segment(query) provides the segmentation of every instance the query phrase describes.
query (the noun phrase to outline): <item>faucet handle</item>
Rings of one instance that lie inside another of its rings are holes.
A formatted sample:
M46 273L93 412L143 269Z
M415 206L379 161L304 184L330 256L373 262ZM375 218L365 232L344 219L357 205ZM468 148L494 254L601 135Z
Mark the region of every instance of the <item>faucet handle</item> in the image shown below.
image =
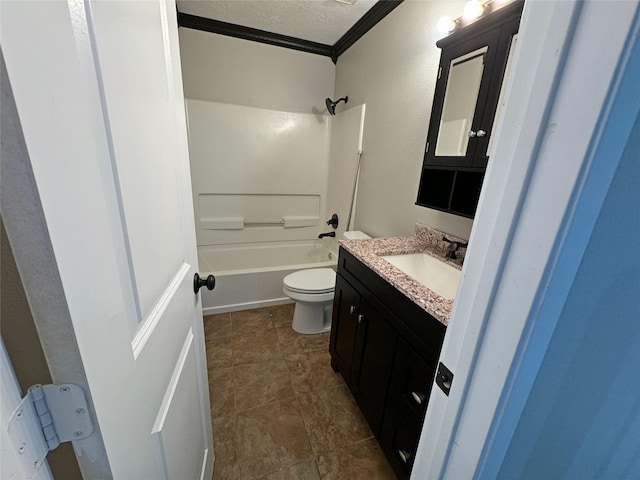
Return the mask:
M449 246L446 257L454 260L458 259L456 254L459 249L468 247L468 243L462 243L458 241L454 241L449 239L445 237L442 237L442 240L448 242Z
M330 225L335 229L337 229L339 223L339 219L337 214L334 213L330 219L326 222L328 224L326 225Z
M468 247L468 243L464 243L457 241L451 240L446 237L444 237L443 235L442 240L447 242L452 246L456 245L455 246L455 248L456 250L460 248L466 248Z

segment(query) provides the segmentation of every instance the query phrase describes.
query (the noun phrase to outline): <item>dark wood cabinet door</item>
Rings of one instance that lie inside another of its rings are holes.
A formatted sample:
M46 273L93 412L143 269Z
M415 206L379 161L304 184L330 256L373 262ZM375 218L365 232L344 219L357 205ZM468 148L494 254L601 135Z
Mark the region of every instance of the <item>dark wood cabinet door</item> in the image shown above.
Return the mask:
M476 132L482 128L481 121L487 102L487 96L490 90L494 65L496 61L496 56L500 51L498 43L500 36L500 29L490 31L450 48L443 49L431 116L424 159L424 166L472 167L474 160L478 138ZM455 68L463 68L476 62L479 72L473 73L479 77L470 82L471 95L466 100L469 106L458 106L458 109L466 110L470 107L469 115L463 124L461 119L453 124L467 127L455 135L450 131L441 131L448 123L447 110L451 110L454 103L448 96L464 98L465 91L453 91L452 87L465 88L462 82L467 72L457 74L464 77L453 79ZM460 137L459 143L467 145L455 155L448 151L451 146L441 150L440 145L443 141L442 135ZM469 132L473 132L473 136L469 136Z
M357 334L350 386L355 398L368 421L375 435L378 436L386 399L396 342L397 332L388 322L366 299L362 298L357 322Z
M421 422L415 423L407 420L400 412L392 401L386 410L383 424L381 429L380 442L381 447L384 452L398 479L409 479L414 461L419 439L419 433L421 429Z
M352 369L352 362L356 336L357 322L360 300L360 295L341 275L337 275L333 308L332 323L330 342L330 350L332 367L341 373L346 382L349 383Z

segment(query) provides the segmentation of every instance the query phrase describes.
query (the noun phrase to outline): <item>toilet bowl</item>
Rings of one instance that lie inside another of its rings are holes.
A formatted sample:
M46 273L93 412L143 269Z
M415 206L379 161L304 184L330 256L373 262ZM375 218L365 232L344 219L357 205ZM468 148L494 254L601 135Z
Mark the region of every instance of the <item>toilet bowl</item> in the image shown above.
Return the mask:
M333 301L335 284L335 271L330 268L318 268L294 272L286 276L283 281L283 293L296 302L292 327L295 331L305 334L316 334L330 330L331 326L332 305Z
M317 334L331 330L331 320L336 274L332 268L317 268L297 271L286 276L283 280L283 293L296 302L292 327L296 332L304 334ZM364 239L370 237L361 232L345 232L344 239Z

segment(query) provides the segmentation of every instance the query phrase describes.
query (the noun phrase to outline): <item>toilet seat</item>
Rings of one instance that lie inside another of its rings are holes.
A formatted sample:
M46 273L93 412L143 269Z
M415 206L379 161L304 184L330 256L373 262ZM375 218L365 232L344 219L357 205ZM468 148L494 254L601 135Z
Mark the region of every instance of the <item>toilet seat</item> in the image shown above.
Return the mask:
M291 292L307 295L318 295L329 294L334 292L336 277L335 271L330 268L317 268L313 269L301 270L287 275L283 280L284 287Z

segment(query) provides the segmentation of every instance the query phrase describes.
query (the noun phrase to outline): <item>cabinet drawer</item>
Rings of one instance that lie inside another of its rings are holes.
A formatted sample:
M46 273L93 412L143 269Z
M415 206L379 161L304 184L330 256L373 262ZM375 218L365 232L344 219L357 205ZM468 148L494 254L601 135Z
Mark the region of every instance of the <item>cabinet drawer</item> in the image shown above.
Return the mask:
M409 421L403 416L391 401L386 410L382 426L380 440L380 445L395 473L398 479L408 479L410 476L415 457L419 439L419 434L421 427L421 422L417 423Z
M390 393L391 398L400 409L403 415L415 422L421 422L425 414L435 373L434 363L428 362L401 338L399 338L392 374Z

